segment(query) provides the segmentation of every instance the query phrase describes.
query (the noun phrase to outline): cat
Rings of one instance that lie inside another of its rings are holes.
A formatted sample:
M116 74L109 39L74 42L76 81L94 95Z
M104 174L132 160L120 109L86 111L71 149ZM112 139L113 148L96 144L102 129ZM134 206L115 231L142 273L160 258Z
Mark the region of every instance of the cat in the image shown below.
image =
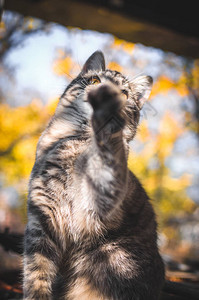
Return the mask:
M127 163L129 148L129 142L134 138L138 124L141 108L149 96L152 85L152 78L148 76L139 76L131 81L119 72L106 69L104 56L102 52L96 51L89 57L78 76L67 87L60 99L54 115L39 140L36 152L36 160L30 177L28 203L28 221L25 233L24 250L24 299L29 300L47 299L84 300L158 300L164 281L164 266L157 247L156 218L148 197L142 186L134 174L128 170Z

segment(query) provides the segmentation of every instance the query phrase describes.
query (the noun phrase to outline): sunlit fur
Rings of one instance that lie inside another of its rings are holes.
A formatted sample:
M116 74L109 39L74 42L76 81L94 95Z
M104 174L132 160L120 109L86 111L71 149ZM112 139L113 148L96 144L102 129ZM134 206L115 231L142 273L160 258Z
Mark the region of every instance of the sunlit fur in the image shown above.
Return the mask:
M155 216L147 195L136 177L127 169L128 144L135 136L139 118L140 110L150 91L152 83L151 78L146 76L141 76L130 82L119 72L104 69L104 60L102 52L96 52L86 62L80 75L71 82L60 99L55 114L40 138L37 146L36 159L31 175L29 186L28 209L28 222L25 235L24 258L24 299L77 300L157 300L164 280L164 268L158 252ZM95 75L97 79L91 80Z

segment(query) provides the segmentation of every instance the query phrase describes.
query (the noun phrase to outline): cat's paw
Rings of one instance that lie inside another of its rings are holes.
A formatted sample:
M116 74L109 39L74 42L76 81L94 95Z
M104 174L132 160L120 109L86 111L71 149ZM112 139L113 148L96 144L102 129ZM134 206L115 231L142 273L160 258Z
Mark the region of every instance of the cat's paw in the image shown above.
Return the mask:
M88 94L88 101L91 105L93 109L93 121L94 129L98 129L101 128L110 133L114 133L122 129L124 126L125 121L122 116L122 108L125 104L125 100L121 92L117 86L105 84L100 85L91 89Z
M93 108L94 112L103 114L107 115L110 113L112 114L120 110L122 106L122 99L120 91L115 87L112 85L103 84L91 89L88 94L88 101L91 105Z

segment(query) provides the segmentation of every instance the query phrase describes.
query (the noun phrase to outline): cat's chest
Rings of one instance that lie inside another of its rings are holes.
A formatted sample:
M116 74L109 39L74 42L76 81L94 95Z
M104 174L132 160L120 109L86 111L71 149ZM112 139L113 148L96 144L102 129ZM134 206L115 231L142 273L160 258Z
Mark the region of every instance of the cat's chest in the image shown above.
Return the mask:
M59 206L58 204L56 209L57 219L57 228L59 228L59 234L62 239L65 237L66 241L69 239L75 242L83 241L86 237L93 238L91 237L96 236L102 235L104 228L100 221L96 216L95 212L91 209L88 211L83 209L77 202L81 199L76 199L77 203L75 204L73 199L69 198L70 199L59 201ZM67 249L67 241L65 246Z

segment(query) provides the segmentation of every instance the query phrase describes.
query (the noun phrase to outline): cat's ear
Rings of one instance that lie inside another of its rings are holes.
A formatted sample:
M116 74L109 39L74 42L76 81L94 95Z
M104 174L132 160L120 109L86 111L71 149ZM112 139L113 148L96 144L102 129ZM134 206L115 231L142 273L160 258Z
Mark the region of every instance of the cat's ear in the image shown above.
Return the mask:
M133 93L133 97L136 102L136 103L140 109L141 109L144 104L148 99L151 92L153 81L152 77L150 76L139 76L133 80L131 84L131 88Z
M91 70L92 71L105 71L105 61L103 53L100 51L96 51L88 58L82 69L82 72L80 73L84 74Z

